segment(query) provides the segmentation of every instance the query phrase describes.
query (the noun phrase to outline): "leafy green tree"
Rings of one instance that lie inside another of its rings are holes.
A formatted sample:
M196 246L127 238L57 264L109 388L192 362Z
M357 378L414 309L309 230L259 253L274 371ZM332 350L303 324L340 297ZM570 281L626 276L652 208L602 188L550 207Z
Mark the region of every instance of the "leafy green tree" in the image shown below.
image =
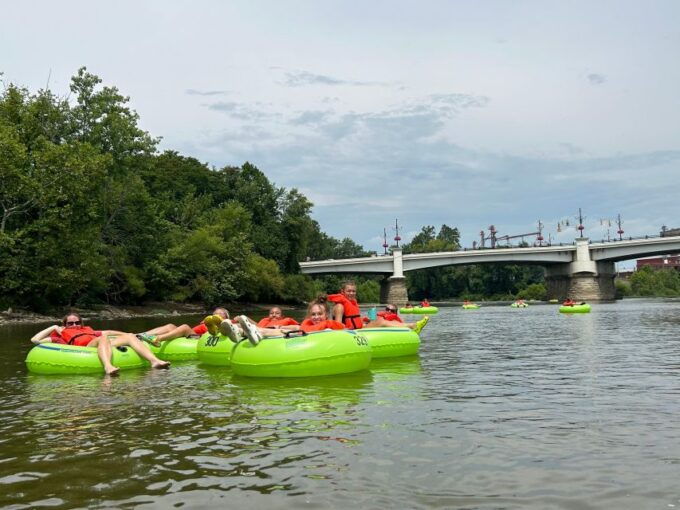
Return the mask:
M531 300L538 300L542 301L546 299L547 293L546 286L542 283L534 283L530 284L519 292L518 291L517 297L518 299Z
M0 252L0 304L29 306L34 308L102 302L133 303L149 300L199 300L211 305L234 299L294 301L313 297L328 286L339 286L339 279L315 280L298 274L298 261L307 258L338 258L368 255L363 248L349 239L339 240L325 234L311 216L312 203L297 190L276 187L259 168L249 163L217 169L173 151L157 152L158 140L139 127L139 117L116 87L102 85L102 80L81 67L70 83L71 95L66 100L43 90L34 93L10 84L0 94Z
M293 188L282 196L280 201L282 210L281 217L281 224L283 232L288 248L287 256L284 265L284 270L291 273L299 271L299 262L306 254L312 237L315 233L315 222L311 219L310 215L313 204L304 196L297 189Z
M631 284L625 280L615 280L616 297L619 298L632 295Z
M670 269L655 269L649 266L644 266L631 275L630 280L632 294L638 296L649 296L672 297L680 296L680 272Z
M362 282L358 283L357 288L357 297L360 302L369 303L380 303L380 286L378 282L374 280L367 280Z

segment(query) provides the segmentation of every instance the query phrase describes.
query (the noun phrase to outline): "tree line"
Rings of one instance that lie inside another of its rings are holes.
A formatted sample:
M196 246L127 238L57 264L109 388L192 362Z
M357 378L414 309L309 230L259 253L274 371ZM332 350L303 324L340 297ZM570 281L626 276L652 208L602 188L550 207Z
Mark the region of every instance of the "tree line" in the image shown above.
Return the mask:
M33 93L13 84L6 85L0 97L0 306L22 306L37 310L62 306L101 303L133 304L148 301L197 301L213 304L229 301L305 301L335 282L312 279L299 274L298 260L360 256L367 253L350 239L337 240L323 232L310 214L313 205L300 191L276 186L253 164L216 168L173 151L158 152L159 140L139 127L139 117L116 87L101 86L101 79L82 68L71 78L69 98L58 97L47 89Z
M631 275L629 281L617 281L616 286L618 294L624 296L649 297L680 297L680 271L672 269L656 269L649 266L644 266Z

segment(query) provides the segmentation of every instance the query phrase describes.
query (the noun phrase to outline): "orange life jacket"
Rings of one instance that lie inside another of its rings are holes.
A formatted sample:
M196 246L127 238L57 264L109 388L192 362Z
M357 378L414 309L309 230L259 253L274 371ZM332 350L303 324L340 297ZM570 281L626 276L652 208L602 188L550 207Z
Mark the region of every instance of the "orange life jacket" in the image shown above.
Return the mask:
M327 296L328 300L334 303L343 305L343 313L342 322L347 329L361 329L363 326L363 321L360 314L360 310L356 300L349 300L344 294L333 294Z
M67 327L62 330L58 338L64 341L62 342L56 342L72 345L79 345L81 346L86 345L97 337L95 330L87 326L82 326L78 327Z
M282 326L294 325L298 325L298 322L291 318L286 317L279 319L274 319L267 317L265 317L258 322L258 327L267 328L274 328Z
M395 313L386 311L387 310L384 310L377 313L377 316L379 316L388 321L394 321L403 322L401 318Z
M315 323L310 319L305 319L300 326L302 331L309 333L309 332L320 331L327 329L341 330L346 328L341 323L334 320L326 320L316 323Z

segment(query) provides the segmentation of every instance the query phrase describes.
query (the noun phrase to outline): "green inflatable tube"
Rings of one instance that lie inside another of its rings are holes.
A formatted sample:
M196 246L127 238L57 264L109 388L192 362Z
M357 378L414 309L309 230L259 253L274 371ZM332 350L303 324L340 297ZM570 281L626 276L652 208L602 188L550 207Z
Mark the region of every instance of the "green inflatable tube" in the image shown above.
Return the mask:
M149 348L159 359L172 362L177 361L189 361L198 359L197 349L198 339L196 338L191 338L181 337L171 340L162 342L160 348L153 345L148 345Z
M590 304L579 304L571 306L565 305L560 306L559 311L561 313L590 313L591 309Z
M465 304L461 306L463 307L461 308L466 309L477 309L481 307L477 304Z
M251 377L304 377L342 374L356 372L368 368L372 354L367 338L351 330L328 330L299 336L263 338L256 347L247 341L238 342L231 352L231 366L234 374Z
M104 373L104 369L97 355L97 347L85 347L52 343L44 343L35 346L29 352L25 361L29 372L40 374L93 374ZM123 370L138 368L148 366L148 362L140 357L135 351L128 347L112 348L112 364Z
M403 307L398 310L402 314L434 314L438 313L438 308L433 306L427 307Z
M525 303L512 303L510 306L510 307L515 308L525 308L529 307L529 305Z
M394 327L392 328L365 328L357 331L357 334L366 338L371 348L373 359L406 356L411 356L418 353L420 345L420 340L419 335L409 328L402 328Z
M235 344L227 337L221 334L213 336L206 332L199 340L197 347L197 354L200 362L207 365L220 366L231 366L231 356L232 350Z

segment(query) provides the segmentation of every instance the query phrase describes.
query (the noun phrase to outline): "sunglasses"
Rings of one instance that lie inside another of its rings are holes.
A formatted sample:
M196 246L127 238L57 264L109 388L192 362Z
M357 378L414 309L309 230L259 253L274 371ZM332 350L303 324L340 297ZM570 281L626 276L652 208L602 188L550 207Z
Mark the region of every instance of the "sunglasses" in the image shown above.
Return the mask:
M66 324L66 326L72 326L81 325L82 323L82 321L67 321Z
M385 307L386 311L394 313L398 312L396 311L398 310L389 307Z

